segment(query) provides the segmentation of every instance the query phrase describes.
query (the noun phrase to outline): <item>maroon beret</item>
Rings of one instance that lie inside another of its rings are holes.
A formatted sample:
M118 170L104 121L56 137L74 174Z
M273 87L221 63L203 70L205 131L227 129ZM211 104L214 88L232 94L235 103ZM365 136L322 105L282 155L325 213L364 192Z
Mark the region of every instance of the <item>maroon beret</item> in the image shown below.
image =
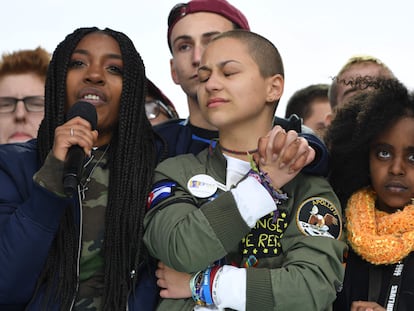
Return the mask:
M170 38L171 32L176 23L186 15L198 12L209 12L218 14L229 20L241 28L241 29L250 30L248 22L245 16L235 7L225 0L193 0L186 3L180 3L173 7L169 14L168 21L168 29L167 38L169 46L170 44Z

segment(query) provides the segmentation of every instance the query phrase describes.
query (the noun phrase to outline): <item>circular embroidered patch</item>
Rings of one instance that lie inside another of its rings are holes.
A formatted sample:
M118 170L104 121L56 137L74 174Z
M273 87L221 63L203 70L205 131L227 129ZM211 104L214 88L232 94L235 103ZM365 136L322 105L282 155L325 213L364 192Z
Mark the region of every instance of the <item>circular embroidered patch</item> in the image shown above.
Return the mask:
M325 198L319 197L311 197L303 202L298 209L296 216L296 222L299 229L303 234L311 236L322 236L337 239L341 237L342 231L342 219L338 210L334 204Z

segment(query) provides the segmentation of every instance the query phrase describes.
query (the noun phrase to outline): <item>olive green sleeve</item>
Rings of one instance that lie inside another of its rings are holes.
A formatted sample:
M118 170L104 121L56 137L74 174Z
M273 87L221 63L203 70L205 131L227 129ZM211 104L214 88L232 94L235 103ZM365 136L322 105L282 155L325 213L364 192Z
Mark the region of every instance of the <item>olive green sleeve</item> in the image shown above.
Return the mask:
M192 174L194 170L187 174L183 173L185 163L181 163L176 159L169 159L166 165L178 168L176 176L162 174L162 166L158 168L155 177L155 182L162 180L169 180L176 181L178 185L174 190L173 195L150 210L147 214L144 221L145 227L144 241L151 255L162 261L169 266L179 271L188 272L193 272L204 269L215 261L222 258L233 249L237 248L240 241L250 230L240 215L233 197L230 191L221 193L215 200L207 202L199 202L186 190L185 183Z
M63 172L64 162L57 159L53 155L52 151L50 151L45 161L43 166L39 170L39 171L34 174L33 179L37 184L59 196L66 197L64 193L63 184Z

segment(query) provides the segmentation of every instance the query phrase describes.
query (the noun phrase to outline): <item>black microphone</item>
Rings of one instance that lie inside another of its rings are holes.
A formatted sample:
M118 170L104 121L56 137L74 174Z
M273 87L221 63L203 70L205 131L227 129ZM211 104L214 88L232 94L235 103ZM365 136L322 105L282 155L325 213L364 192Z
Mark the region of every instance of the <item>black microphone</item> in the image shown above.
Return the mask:
M64 192L66 196L71 197L79 184L82 172L84 160L85 160L85 153L83 149L78 145L73 145L68 150L64 164L63 175L63 184ZM68 112L66 117L66 121L78 116L86 120L91 124L92 130L95 130L97 126L97 115L95 106L94 106L88 102L83 101L79 101L72 106Z

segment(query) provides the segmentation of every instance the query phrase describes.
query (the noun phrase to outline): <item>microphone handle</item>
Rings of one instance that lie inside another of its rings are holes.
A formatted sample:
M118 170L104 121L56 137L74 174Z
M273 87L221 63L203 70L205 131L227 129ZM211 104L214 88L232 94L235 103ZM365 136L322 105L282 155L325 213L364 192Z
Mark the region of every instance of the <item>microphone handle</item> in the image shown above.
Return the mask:
M67 154L67 158L65 162L64 169L63 184L64 192L66 196L71 197L75 192L80 181L81 175L82 177L83 163L85 158L85 154L82 148L78 144L70 147Z

